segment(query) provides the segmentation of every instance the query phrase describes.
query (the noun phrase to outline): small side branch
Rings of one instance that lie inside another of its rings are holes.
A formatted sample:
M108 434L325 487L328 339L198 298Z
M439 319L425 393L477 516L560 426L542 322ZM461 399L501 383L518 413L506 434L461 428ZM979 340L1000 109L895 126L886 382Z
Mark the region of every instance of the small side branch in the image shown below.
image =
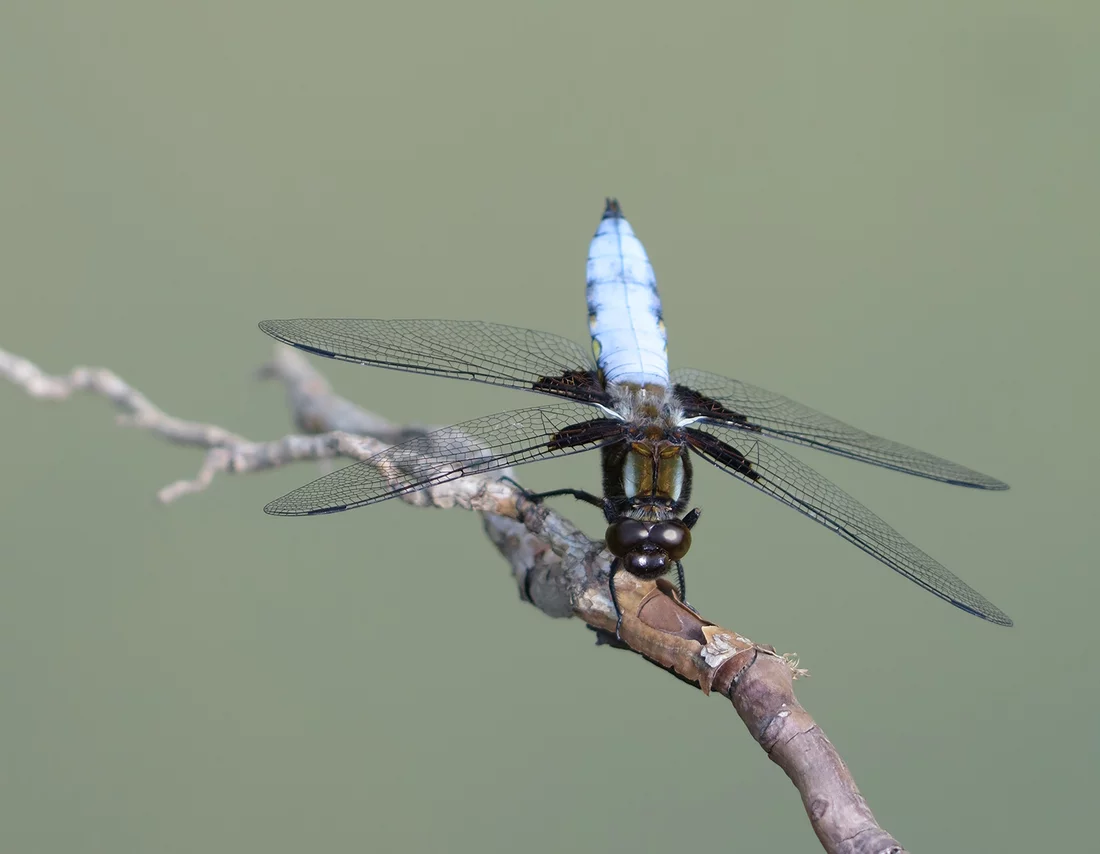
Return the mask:
M614 641L615 614L607 586L609 566L602 542L591 540L573 524L549 508L529 502L515 487L493 474L461 479L402 497L415 506L460 507L481 512L487 535L510 565L522 599L553 617L577 617L596 630L601 642L631 650L701 690L726 695L752 736L795 784L823 849L834 854L904 854L904 848L878 825L836 750L793 694L793 680L804 673L787 657L707 620L678 599L674 587L663 580L645 583L624 572L616 576L616 591L624 613L622 644ZM147 430L171 442L208 449L197 476L163 487L157 495L165 503L205 489L217 474L259 471L306 459L366 460L392 444L423 433L423 428L396 425L339 397L302 356L282 346L260 375L283 382L293 422L304 432L265 442L254 442L215 425L183 420L166 414L110 370L80 367L63 376L49 376L33 363L0 349L0 373L36 399L64 400L77 390L104 396L121 412L119 423Z
M0 376L6 377L34 398L53 401L65 400L77 391L89 392L106 398L123 413L117 420L120 425L140 427L151 431L173 443L203 447L221 447L244 441L241 437L218 426L182 420L168 415L110 370L103 368L76 367L66 375L56 376L47 374L32 362L0 349Z

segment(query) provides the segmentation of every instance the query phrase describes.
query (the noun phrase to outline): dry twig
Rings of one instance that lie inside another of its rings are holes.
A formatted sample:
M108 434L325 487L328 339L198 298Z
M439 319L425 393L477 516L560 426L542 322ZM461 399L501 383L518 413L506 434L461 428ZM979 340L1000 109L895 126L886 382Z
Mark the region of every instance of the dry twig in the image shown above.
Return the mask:
M795 784L823 849L834 854L904 854L904 848L877 824L845 764L817 724L794 697L792 680L803 673L786 656L708 621L679 601L671 584L640 581L626 572L617 574L616 589L625 616L621 644L614 639L615 615L607 587L609 564L601 542L592 540L550 508L529 502L497 473L465 478L401 497L415 506L461 507L483 513L485 532L510 564L522 598L552 617L578 617L597 631L601 642L630 649L704 691L727 695L752 736ZM258 471L305 459L346 458L359 461L424 430L395 425L339 397L302 356L282 346L261 375L282 380L295 424L305 432L268 442L253 442L217 426L170 417L108 369L77 367L65 376L49 376L31 362L0 349L0 373L36 399L63 400L78 390L104 396L123 412L118 422L151 431L169 441L208 449L197 476L165 486L157 495L165 503L206 488L217 474Z

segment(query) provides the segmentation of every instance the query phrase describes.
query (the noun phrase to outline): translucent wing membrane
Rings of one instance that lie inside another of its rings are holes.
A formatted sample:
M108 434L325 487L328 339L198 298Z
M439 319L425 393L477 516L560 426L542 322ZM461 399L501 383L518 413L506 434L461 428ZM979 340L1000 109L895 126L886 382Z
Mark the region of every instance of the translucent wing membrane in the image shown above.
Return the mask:
M592 399L592 389L580 379L595 375L591 357L575 342L555 335L511 326L475 321L428 320L318 319L263 320L259 327L274 338L308 352L340 360L405 371L478 381L506 387L530 390L538 383L538 391L584 400ZM571 381L560 384L542 383L547 377L564 377Z
M488 472L521 463L586 451L620 438L619 422L599 417L599 411L582 404L564 403L486 416L412 439L364 460L317 479L266 505L265 512L274 515L307 515L335 512L367 505L474 474Z
M672 373L672 380L683 403L685 416L697 416L738 429L794 442L867 463L955 485L994 490L1008 489L1006 483L953 462L905 445L863 431L783 396L743 382L697 370L679 370Z
M1012 620L998 608L936 561L909 542L880 518L828 480L794 457L740 429L708 424L685 430L693 449L714 464L837 533L851 543L935 595L970 613L997 624L1011 626Z

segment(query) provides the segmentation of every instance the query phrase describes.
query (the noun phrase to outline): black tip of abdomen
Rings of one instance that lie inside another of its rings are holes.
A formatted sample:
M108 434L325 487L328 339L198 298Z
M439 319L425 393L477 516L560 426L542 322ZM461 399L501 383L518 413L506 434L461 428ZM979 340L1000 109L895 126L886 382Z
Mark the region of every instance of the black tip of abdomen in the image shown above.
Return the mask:
M606 206L602 219L613 218L621 218L623 215L621 208L617 199L608 197L606 200Z

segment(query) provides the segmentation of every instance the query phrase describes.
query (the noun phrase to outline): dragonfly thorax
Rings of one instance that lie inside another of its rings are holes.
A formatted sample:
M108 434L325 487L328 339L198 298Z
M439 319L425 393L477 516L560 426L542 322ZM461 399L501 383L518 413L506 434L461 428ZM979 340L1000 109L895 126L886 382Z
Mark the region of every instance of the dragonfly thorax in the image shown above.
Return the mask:
M670 437L663 437L657 440L636 436L634 440L606 446L602 451L603 482L606 514L609 521L625 518L648 522L665 521L674 518L684 511L690 498L692 471L691 460L686 446Z
M604 494L615 507L616 515L651 521L667 520L683 510L690 497L691 463L679 423L683 411L676 395L666 386L623 383L608 386L612 410L623 422L624 441L603 448Z
M624 458L622 478L624 496L629 499L635 499L652 497L670 505L679 501L684 485L684 472L683 449L675 443L665 441L633 443Z
M631 383L609 384L607 391L611 401L611 408L623 421L641 428L655 428L662 431L670 432L676 429L683 415L679 400L670 388L665 386L654 384L644 386Z

